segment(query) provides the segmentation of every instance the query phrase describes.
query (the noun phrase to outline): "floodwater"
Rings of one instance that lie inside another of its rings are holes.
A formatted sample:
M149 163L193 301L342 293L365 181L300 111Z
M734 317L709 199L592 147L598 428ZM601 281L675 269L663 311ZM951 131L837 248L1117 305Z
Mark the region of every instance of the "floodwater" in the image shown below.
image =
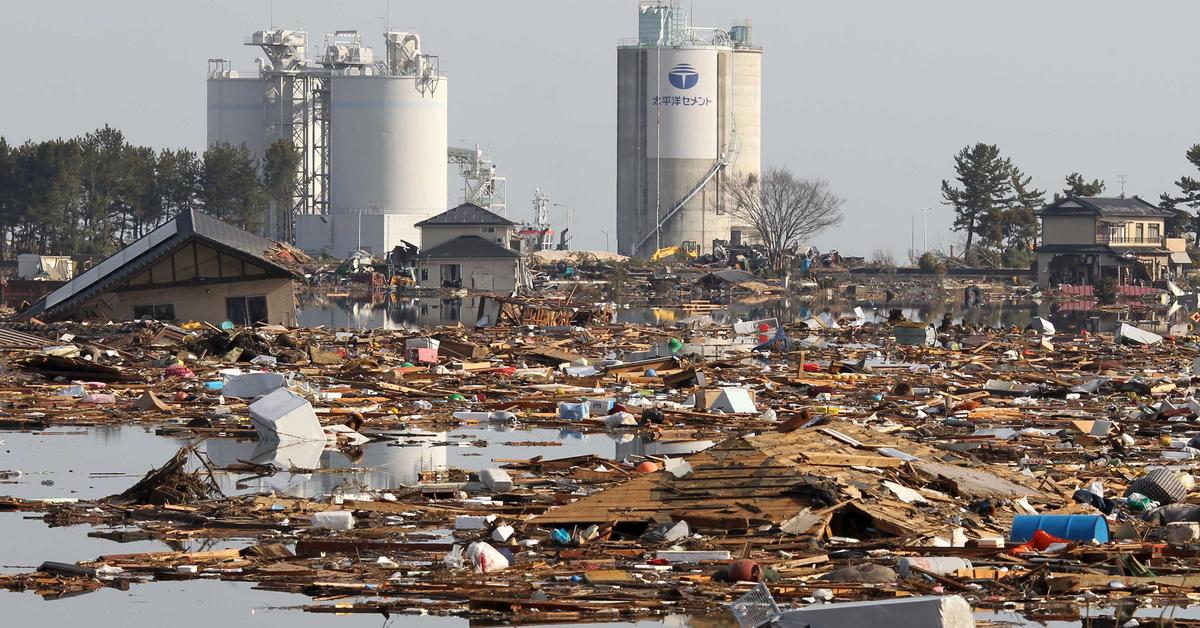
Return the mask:
M1025 300L991 301L973 308L956 303L933 303L917 306L895 306L910 320L938 323L948 314L954 323L966 323L987 327L1024 327L1036 315L1050 320L1062 331L1075 332L1081 330L1112 332L1123 320L1158 333L1167 333L1170 324L1188 322L1190 312L1180 308L1148 307L1137 304L1123 311L1098 308L1093 301L1058 302ZM479 298L399 298L394 295L380 294L372 298L326 297L308 294L301 301L299 323L303 326L337 329L416 329L458 324L470 327L493 314L481 306ZM717 324L727 324L737 320L777 318L788 323L827 313L835 318L856 316L856 304L848 302L819 302L798 298L726 304L709 311L686 310L676 306L616 306L617 323L671 325L704 317ZM868 321L885 321L893 306L885 304L858 304Z
M591 434L566 430L515 428L497 425L476 425L440 432L407 431L390 434L396 441L371 443L353 460L342 452L262 450L252 441L213 437L203 441L200 448L219 466L243 460L305 461L305 466L322 470L313 474L284 474L248 480L229 473L217 473L218 483L227 494L273 490L293 495L310 496L363 486L384 490L415 482L417 472L448 467L476 470L495 465L494 459L523 459L538 455L561 457L592 454L619 459L634 453L681 453L710 445L706 440L675 445L645 441L629 435ZM255 590L252 584L201 579L188 581L133 584L127 592L107 588L90 594L46 601L31 593L0 592L0 603L7 625L85 625L116 628L171 625L176 628L284 624L296 628L334 623L339 626L387 626L396 621L417 622L424 628L467 628L467 620L431 616L382 618L378 615L354 614L336 617L302 612L297 608L314 602L306 596ZM0 494L31 498L96 498L121 492L153 467L168 459L188 438L156 436L154 429L135 426L60 428L39 432L0 432L0 469L20 469L21 477L0 481ZM37 513L0 513L0 572L28 572L45 560L72 562L109 554L160 551L194 551L243 547L254 543L253 538L174 542L151 540L123 543L88 536L91 525L49 528ZM614 626L716 628L736 626L731 617L693 618L677 616L632 624L609 624ZM980 612L977 617L1006 625L1067 627L1079 624L1069 622L1033 623L1016 612ZM1176 609L1175 618L1200 617L1196 609ZM1138 609L1138 617L1157 617L1161 609ZM1112 609L1092 609L1090 616L1112 615ZM526 446L535 442L557 442L555 446Z
M104 589L86 595L53 600L42 600L33 594L0 592L5 596L0 604L6 626L76 626L90 628L204 628L250 626L286 626L290 628L328 627L345 628L391 628L419 623L422 628L468 628L472 624L467 620L453 617L393 615L387 619L377 614L347 614L339 615L306 613L294 609L313 602L305 595L253 590L253 584L196 579L181 582L158 582L132 585L128 591ZM675 616L652 621L608 625L644 628L678 628L693 626L699 628L736 627L736 623L712 621L694 622L687 617Z
M270 477L249 479L228 473L217 473L217 481L226 494L269 491L309 497L344 489L353 491L359 487L387 489L415 483L419 472L453 467L474 470L496 465L493 459L524 459L539 455L555 458L593 454L609 458L660 451L660 444L627 435L491 425L476 425L440 432L412 430L390 434L394 441L370 443L353 460L341 451L260 449L256 441L208 437L200 448L218 466L244 461L292 462L320 472L305 474L280 473ZM90 626L173 626L180 628L283 623L298 627L333 621L345 626L379 626L385 622L379 615L351 615L338 618L283 609L313 603L307 596L253 590L251 584L199 580L135 584L126 592L109 589L59 600L42 600L32 593L0 592L0 605L7 625L70 625L86 618ZM21 470L22 476L0 481L0 494L29 498L65 498L92 499L119 493L190 441L184 438L158 436L153 429L136 426L58 428L40 432L0 432L0 470ZM174 543L150 540L123 543L88 536L91 525L49 528L38 513L0 512L0 572L29 572L46 560L73 562L109 554L160 551L196 551L249 546L252 538ZM466 620L425 616L420 618L423 628L466 627ZM676 618L665 623L684 626L687 618ZM689 446L698 449L712 443L696 441ZM637 625L658 626L664 622L654 621Z
M418 472L452 468L474 471L497 465L497 459L526 459L539 455L558 458L592 454L620 460L631 454L658 453L663 445L628 434L606 433L589 434L570 430L516 428L497 424L468 426L441 432L414 430L386 434L395 440L369 443L353 459L343 452L324 449L322 444L261 448L258 441L214 437L203 440L200 448L218 468L243 461L269 463L284 468L319 469L326 472L296 475L285 471L269 477L248 479L228 473L216 474L218 483L225 494L275 492L306 498L356 486L385 490L416 484ZM189 439L156 436L153 429L136 426L57 428L40 432L1 432L0 470L20 470L20 478L0 480L0 494L24 498L68 498L93 499L119 493L172 456ZM705 441L693 441L697 449L712 443Z

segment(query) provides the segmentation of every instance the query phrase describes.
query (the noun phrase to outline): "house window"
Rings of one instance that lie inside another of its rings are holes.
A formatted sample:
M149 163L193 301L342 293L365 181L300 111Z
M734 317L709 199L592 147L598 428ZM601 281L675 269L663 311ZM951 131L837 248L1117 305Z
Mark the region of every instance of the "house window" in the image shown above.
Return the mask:
M1145 239L1144 226L1142 223L1138 223L1135 228L1136 234L1136 242L1143 242Z
M138 305L133 307L133 317L135 320L142 319L150 319L162 321L171 321L175 320L174 304L155 304L153 305Z
M1159 224L1155 223L1148 224L1148 235L1151 240L1156 241L1160 238L1160 228Z
M495 227L482 227L480 232L487 233L495 233Z
M428 281L429 275L428 268L421 268L420 275L420 280L423 282Z
M456 287L461 286L461 268L459 264L440 264L440 278L443 287Z
M1109 242L1115 242L1119 243L1123 241L1125 237L1125 224L1114 224L1109 226Z
M236 325L246 326L261 322L267 322L268 318L267 300L265 296L246 296L226 298L227 319Z

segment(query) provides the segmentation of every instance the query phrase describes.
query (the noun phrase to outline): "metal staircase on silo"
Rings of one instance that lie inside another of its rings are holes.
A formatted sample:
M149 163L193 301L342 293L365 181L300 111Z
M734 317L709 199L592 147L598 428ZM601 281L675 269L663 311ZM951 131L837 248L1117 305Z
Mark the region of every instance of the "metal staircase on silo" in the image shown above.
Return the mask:
M635 256L646 242L660 232L667 223L682 210L684 206L706 186L720 172L735 163L740 150L740 140L735 123L731 117L730 134L724 150L703 177L661 218L655 228L649 231L634 247L632 252Z

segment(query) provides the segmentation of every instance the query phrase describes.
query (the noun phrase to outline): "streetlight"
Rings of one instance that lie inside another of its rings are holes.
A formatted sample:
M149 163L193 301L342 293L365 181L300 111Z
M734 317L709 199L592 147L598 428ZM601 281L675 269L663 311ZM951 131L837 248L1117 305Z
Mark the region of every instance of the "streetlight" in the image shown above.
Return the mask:
M921 208L922 217L923 239L923 253L928 252L927 239L926 218L927 212L931 209L928 207Z
M601 229L601 233L604 234L605 238L605 242L606 242L604 251L607 252L609 251L609 235L607 231Z

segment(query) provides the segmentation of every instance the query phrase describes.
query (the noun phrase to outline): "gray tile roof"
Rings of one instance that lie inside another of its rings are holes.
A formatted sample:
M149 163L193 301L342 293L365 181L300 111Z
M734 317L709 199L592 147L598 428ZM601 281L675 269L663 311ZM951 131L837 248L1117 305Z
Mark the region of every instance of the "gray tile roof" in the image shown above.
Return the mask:
M512 226L516 224L497 214L471 203L463 204L415 224L416 227L444 225L503 225Z
M430 249L421 252L420 259L492 259L519 258L520 254L516 251L501 246L478 236L460 236Z
M1165 218L1173 215L1170 211L1162 209L1136 196L1128 198L1112 197L1086 197L1068 196L1038 211L1039 215L1070 214L1091 214L1106 217L1140 217L1153 218L1158 217Z

